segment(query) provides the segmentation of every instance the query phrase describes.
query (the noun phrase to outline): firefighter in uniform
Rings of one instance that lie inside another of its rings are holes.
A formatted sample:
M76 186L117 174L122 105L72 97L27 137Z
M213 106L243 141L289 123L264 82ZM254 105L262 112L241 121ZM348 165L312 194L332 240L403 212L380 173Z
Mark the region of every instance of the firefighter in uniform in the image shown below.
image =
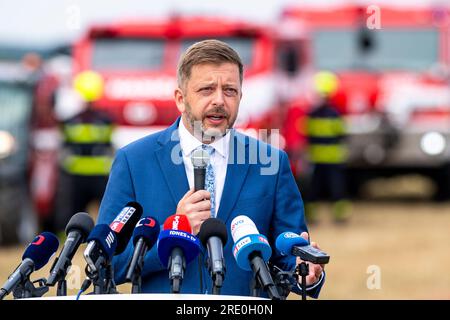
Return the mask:
M113 120L109 115L95 108L92 103L101 98L103 91L103 81L100 75L91 71L84 71L74 78L74 90L81 96L84 106L83 111L63 122L62 129L64 140L64 145L60 163L64 180L63 187L69 196L66 214L58 213L56 224L58 230L63 230L72 215L81 211L85 211L92 200L101 200L106 186L113 159L113 149L111 139L113 131Z
M338 89L338 79L332 72L318 72L314 77L314 83L315 89L318 94L319 102L308 115L307 122L308 155L312 168L312 175L310 183L308 200L306 206L306 215L310 222L315 222L317 218L318 201L327 198L332 201L332 209L334 218L336 222L341 222L345 221L349 218L350 210L350 204L346 197L346 186L345 165L347 152L344 140L345 136L345 124L340 114L333 104L331 99Z

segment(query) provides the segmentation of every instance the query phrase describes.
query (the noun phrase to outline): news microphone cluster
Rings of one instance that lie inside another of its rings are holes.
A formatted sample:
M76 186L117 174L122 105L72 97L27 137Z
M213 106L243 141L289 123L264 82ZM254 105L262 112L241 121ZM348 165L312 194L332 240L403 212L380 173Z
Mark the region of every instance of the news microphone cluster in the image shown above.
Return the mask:
M12 290L15 299L35 297L40 297L48 291L48 286L45 285L46 279L41 279L37 280L39 287L35 288L29 278L31 274L45 266L58 249L59 243L58 239L53 233L47 232L43 232L37 236L27 247L22 257L22 261L19 265L0 289L0 300L4 299Z

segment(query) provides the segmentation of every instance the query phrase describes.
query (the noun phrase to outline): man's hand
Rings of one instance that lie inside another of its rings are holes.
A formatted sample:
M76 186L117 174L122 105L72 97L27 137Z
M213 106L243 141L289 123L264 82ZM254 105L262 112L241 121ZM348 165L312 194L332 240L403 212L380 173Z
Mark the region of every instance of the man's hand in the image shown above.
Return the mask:
M309 286L314 284L319 280L322 273L324 269L324 265L315 264L308 262L306 262L309 268L309 274L306 278L306 285ZM300 236L305 239L309 241L309 236L307 232L303 232ZM316 242L311 242L311 246L316 247L314 248L320 249ZM298 266L299 264L304 261L302 260L298 257L296 262ZM298 282L301 283L301 277L299 277Z
M186 215L191 225L192 229L194 235L197 235L204 220L205 220L211 217L211 212L210 193L205 190L199 190L195 192L193 188L187 192L179 202L177 206L177 210L176 214Z

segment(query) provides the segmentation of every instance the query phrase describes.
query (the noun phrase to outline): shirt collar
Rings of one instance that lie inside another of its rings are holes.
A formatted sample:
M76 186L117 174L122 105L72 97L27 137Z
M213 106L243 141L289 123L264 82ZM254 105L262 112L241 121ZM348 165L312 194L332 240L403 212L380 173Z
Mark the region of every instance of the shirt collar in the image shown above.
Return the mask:
M202 142L200 141L191 134L184 125L183 120L184 119L180 119L179 125L179 129L180 143L182 151L185 156L190 156L193 151L202 145ZM218 154L225 158L227 158L229 151L229 146L231 134L230 133L231 129L227 131L226 135L210 144Z

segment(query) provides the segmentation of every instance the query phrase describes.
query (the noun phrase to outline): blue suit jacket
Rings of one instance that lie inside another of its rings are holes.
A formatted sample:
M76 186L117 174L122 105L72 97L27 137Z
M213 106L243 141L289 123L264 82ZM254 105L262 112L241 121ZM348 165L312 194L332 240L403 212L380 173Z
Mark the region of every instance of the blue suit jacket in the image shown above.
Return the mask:
M223 193L217 217L226 224L228 231L228 240L224 248L224 256L226 264L226 273L221 294L234 295L251 295L250 287L252 272L243 271L237 265L232 252L233 241L230 232L230 223L237 215L246 215L255 223L260 233L267 236L272 247L275 248L275 239L282 232L289 231L300 233L307 230L304 219L302 199L292 174L286 153L262 142L241 134L233 130L231 134L229 160ZM97 223L110 223L125 205L128 201L136 201L141 204L144 210L143 216L152 216L162 224L171 215L175 214L178 202L189 189L179 143L178 128L179 118L174 124L165 130L145 137L118 150L101 205ZM167 269L159 262L156 245L146 254L144 269L142 276L142 291L148 293L170 293L170 284ZM195 259L187 266L180 293L200 293L200 282L202 281L204 291L211 293L211 280L204 262L199 267L199 259ZM133 245L131 240L125 251L113 258L116 284L123 283L127 267L133 252ZM295 257L283 257L274 249L271 261L284 270L293 270L295 263ZM321 286L319 286L308 295L317 296ZM273 157L272 163L268 163L268 155Z

